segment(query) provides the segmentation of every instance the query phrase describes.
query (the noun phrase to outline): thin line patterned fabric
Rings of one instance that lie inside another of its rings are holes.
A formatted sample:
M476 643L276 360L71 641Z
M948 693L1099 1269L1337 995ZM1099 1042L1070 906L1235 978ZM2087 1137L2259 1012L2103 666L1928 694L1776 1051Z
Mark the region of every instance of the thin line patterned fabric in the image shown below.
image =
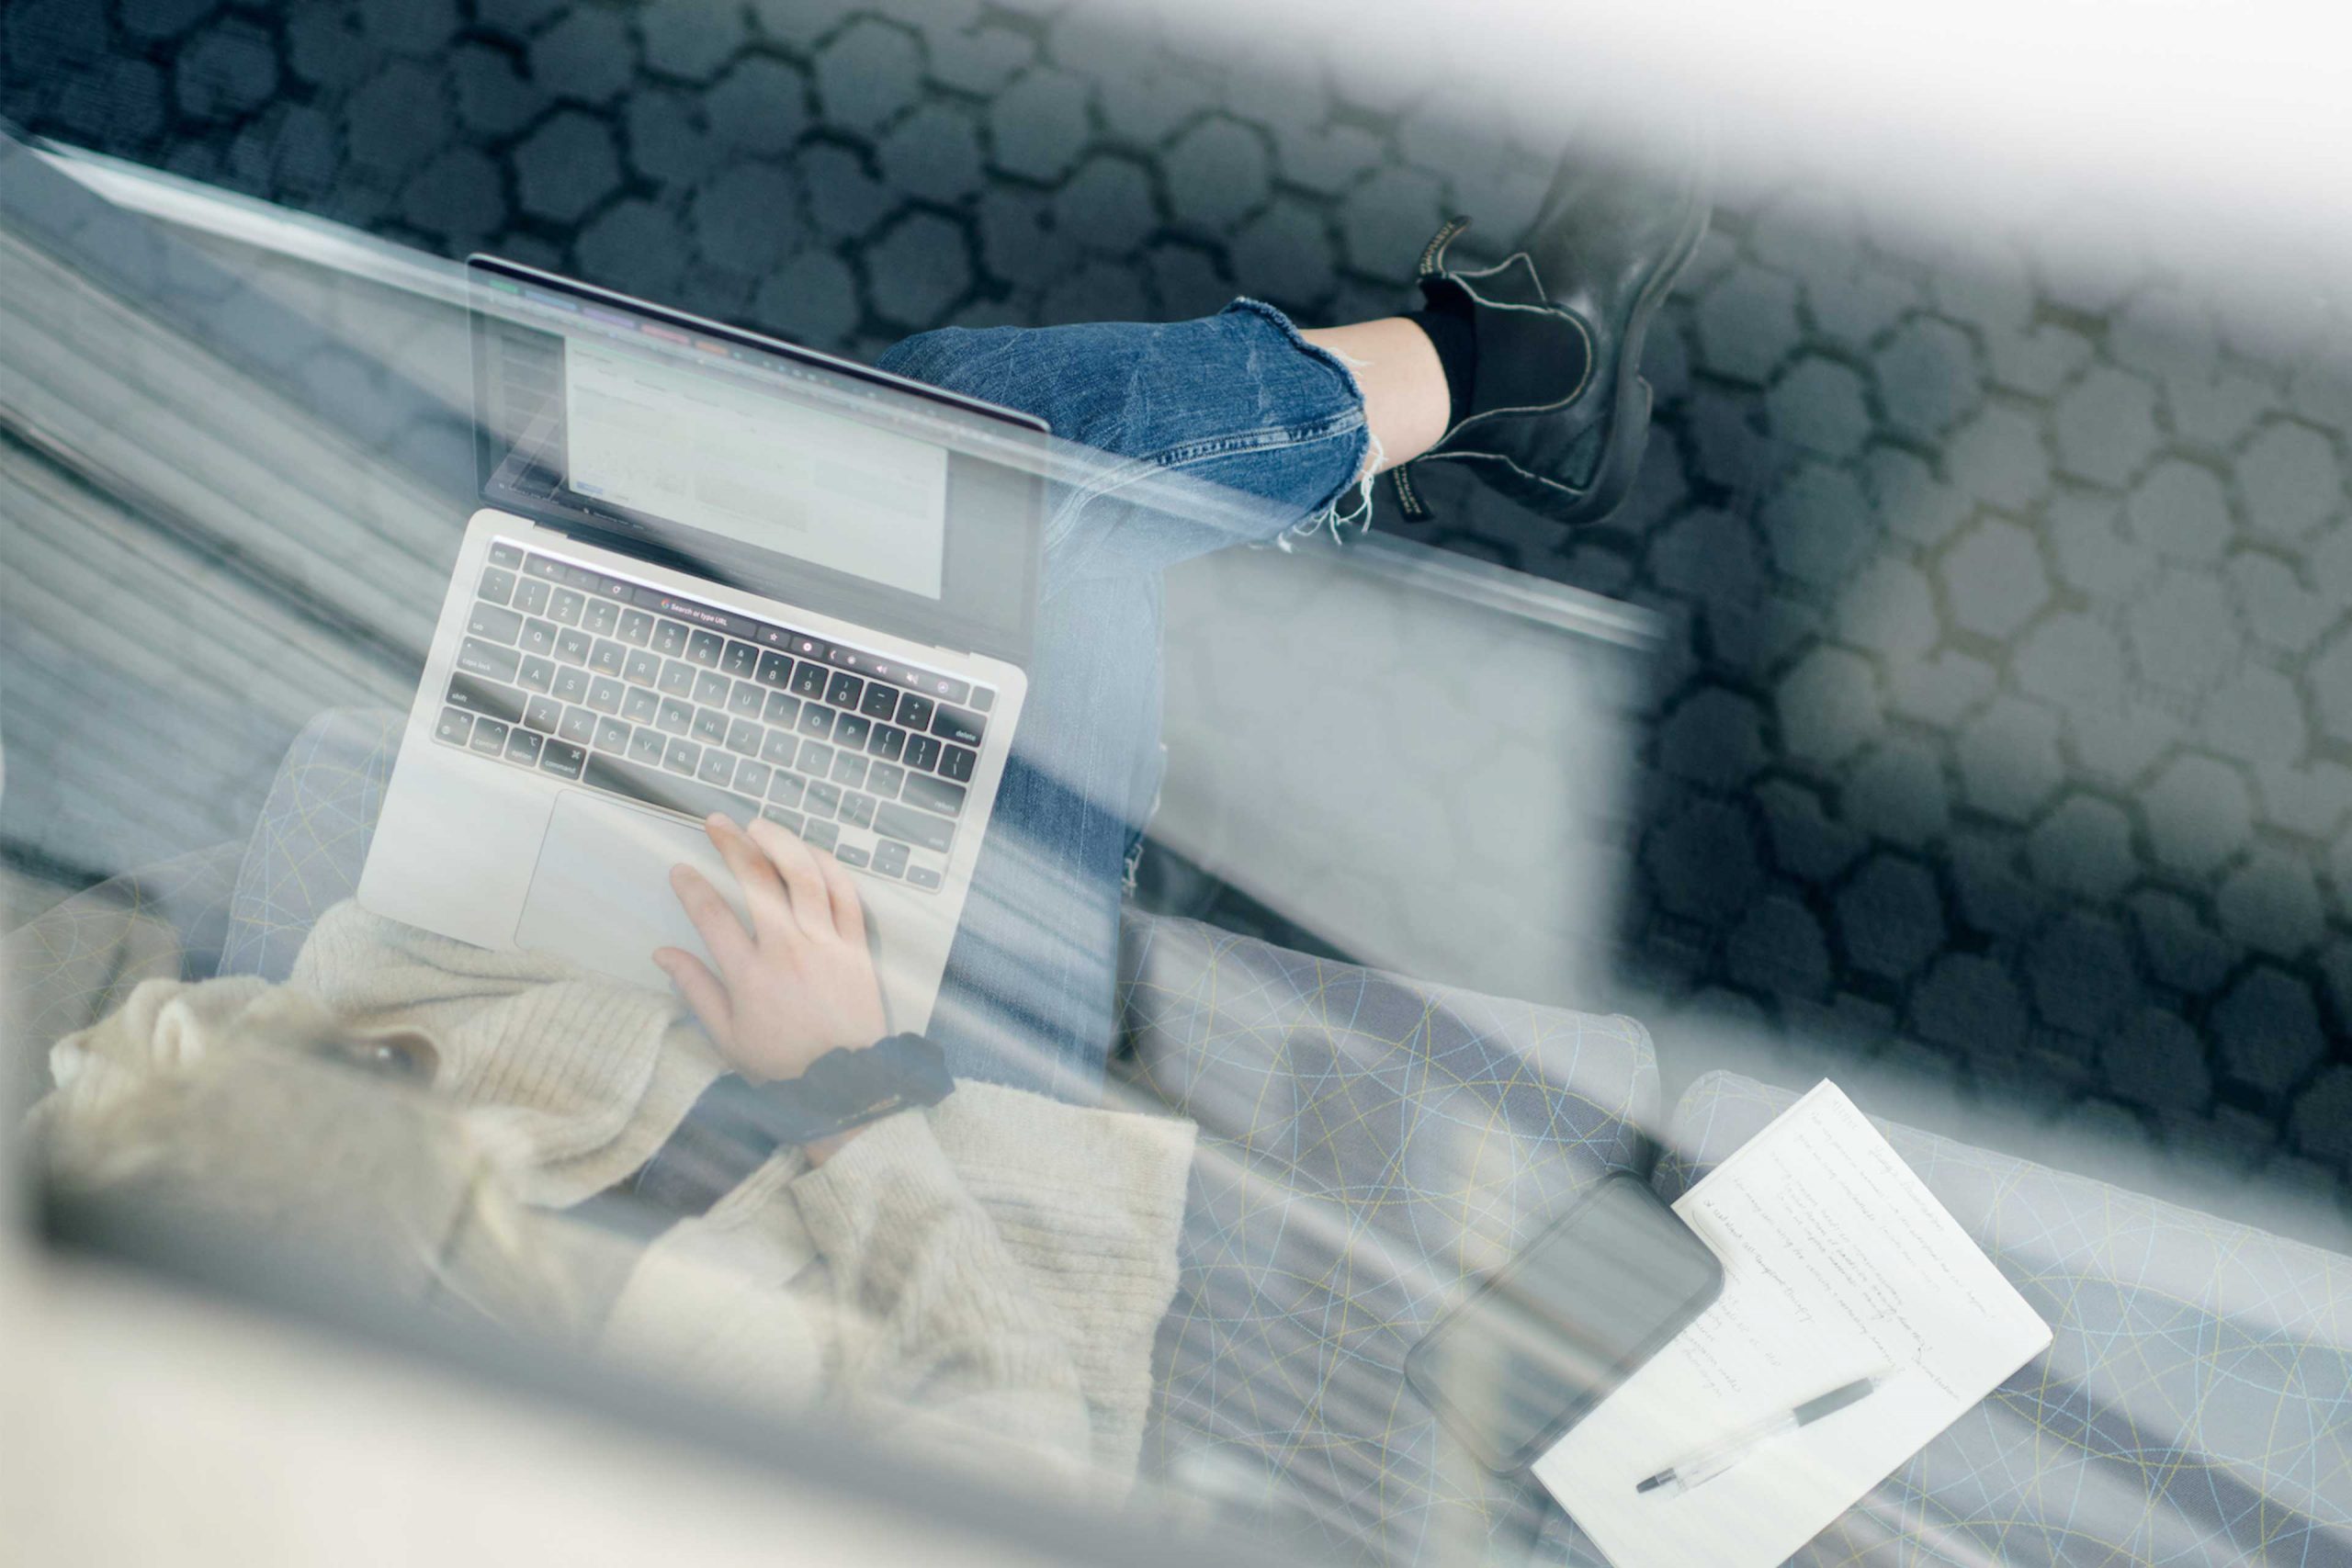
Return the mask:
M404 716L391 709L329 709L310 721L290 747L271 786L238 876L220 967L221 974L255 974L278 982L287 978L311 927L327 908L355 894L393 763Z
M1880 1131L2054 1331L2053 1345L1905 1464L1793 1561L1806 1568L1851 1563L2145 1564L2159 1568L2231 1568L2252 1563L2335 1568L2352 1563L2352 1260L2077 1176L1883 1122ZM1795 1095L1721 1072L1700 1078L1678 1104L1655 1184L1671 1200L1794 1101ZM1592 1561L1556 1526L1546 1542L1546 1561Z
M1638 1168L1657 1109L1657 1081L1648 1036L1637 1022L1446 989L1297 953L1189 921L1130 916L1125 938L1124 1032L1132 1044L1131 1079L1201 1125L1175 1303L1161 1330L1148 1460L1182 1491L1216 1495L1264 1540L1318 1556L1374 1564L1524 1560L1549 1508L1538 1493L1480 1472L1402 1378L1404 1354L1475 1281L1538 1235L1548 1220L1607 1171Z

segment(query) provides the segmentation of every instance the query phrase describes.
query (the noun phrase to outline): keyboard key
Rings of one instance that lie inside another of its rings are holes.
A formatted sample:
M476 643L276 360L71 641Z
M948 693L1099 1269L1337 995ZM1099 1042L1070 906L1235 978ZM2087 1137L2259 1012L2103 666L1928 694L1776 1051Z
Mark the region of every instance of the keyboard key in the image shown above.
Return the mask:
M831 672L822 664L803 660L796 666L789 687L795 694L806 698L821 698Z
M512 596L515 581L512 571L501 570L493 566L484 570L478 582L477 596L495 605L507 605Z
M447 700L448 705L510 724L519 720L525 709L525 694L517 689L460 672L453 676L447 690Z
M468 742L474 719L472 715L456 708L445 708L436 726L436 737L445 741L461 745Z
M472 750L495 757L502 754L511 731L508 724L485 716L477 718L473 728L470 743Z
M756 684L749 681L735 682L727 705L730 712L738 716L755 716L761 713L766 694Z
M903 728L920 733L928 728L934 710L933 700L910 691L901 695L898 705L897 722Z
M520 638L520 647L526 654L542 656L553 655L559 630L551 622L532 617L526 621Z
M858 677L843 672L837 672L831 677L826 693L826 701L833 706L854 710L864 690L864 683Z
M755 796L765 795L774 772L769 764L746 756L737 763L732 787L741 793Z
M723 711L712 708L696 708L692 732L698 740L715 744L722 744L727 738L729 719Z
M724 706L729 699L732 683L727 677L715 671L703 671L696 676L694 695L696 703L704 706L718 707Z
M773 687L783 687L789 682L793 660L782 652L771 649L761 653L756 666L754 678L762 684Z
M568 742L584 746L593 739L597 716L584 706L568 706L555 731L558 738Z
M623 612L620 617L617 630L621 640L634 648L644 649L650 643L656 618L650 613L642 610L629 609Z
M513 607L532 615L541 615L546 613L550 594L548 585L541 581L524 579L518 581L510 603Z
M767 731L761 753L762 761L779 767L791 765L799 744L797 737L780 728Z
M747 642L729 640L727 644L719 667L731 677L749 679L756 669L760 649Z
M655 683L660 691L666 695L681 697L689 695L693 690L696 672L693 666L681 660L672 659L662 664L661 673Z
M651 647L664 657L684 657L689 636L688 628L676 621L662 619L657 623Z
M845 750L863 750L867 742L873 721L861 714L842 714L835 721L833 739L836 745Z
M868 827L873 823L877 804L874 797L861 792L850 791L844 794L840 809L841 819L854 826Z
M650 766L658 766L662 759L664 749L664 738L660 731L649 727L636 728L630 737L628 748L628 755L631 761Z
M861 788L865 781L868 764L864 757L842 750L837 755L829 773L832 780L849 788Z
M828 821L811 820L801 832L802 839L814 850L831 851L838 842L839 832L836 824Z
M661 730L672 734L683 734L691 728L694 714L692 705L679 698L666 698L660 701L656 725Z
M543 737L528 729L517 727L511 729L503 754L507 761L534 767L539 760Z
M741 820L747 805L732 795L695 782L599 754L590 758L582 782L593 786L661 808L677 811L699 819L718 812Z
M489 549L489 558L492 566L512 570L522 567L524 559L524 552L519 547L501 542L494 542Z
M714 748L706 750L695 775L704 783L724 787L731 781L734 769L734 759L724 750Z
M504 682L515 681L521 658L513 649L500 648L470 637L463 640L456 661L457 669L467 673Z
M750 719L737 718L729 724L724 742L728 750L745 757L756 756L764 732L759 725Z
M844 865L855 868L862 868L867 866L870 857L866 850L854 845L839 845L834 852L837 859Z
M808 786L806 801L806 808L813 819L831 818L837 811L841 801L841 790L829 783L812 781Z
M802 742L797 765L799 771L815 778L824 778L830 772L834 755L833 750L829 746L811 740Z
M910 808L899 803L882 803L876 808L874 828L878 834L936 852L944 852L952 841L953 826L944 818Z
M664 758L665 769L683 774L692 775L698 767L701 755L701 747L683 738L673 738L667 743Z
M586 633L575 627L559 629L555 643L555 655L560 661L584 666L593 649L594 641Z
M986 714L991 711L994 698L994 692L985 689L974 690L971 698L971 705L976 712Z
M972 777L976 761L976 752L961 746L950 745L944 748L937 771L942 777L960 782L968 782Z
M805 799L806 781L798 776L779 771L774 773L766 795L771 802L782 807L797 808Z
M885 839L877 841L873 856L872 868L879 874L896 878L902 875L907 866L909 852L905 843Z
M597 676L591 682L587 705L603 714L617 714L620 710L625 689L618 681L609 676Z
M910 804L950 817L958 816L967 793L963 787L926 774L913 774L907 778L901 798Z
M905 878L910 885L926 889L936 890L942 886L942 877L937 870L928 866L910 866Z
M584 596L577 590L566 587L554 589L550 603L549 618L560 626L576 627L585 604Z
M806 818L802 813L781 807L771 805L763 807L759 816L782 826L796 835L803 833L807 825Z
M819 739L825 739L831 736L835 717L833 711L811 702L804 705L797 726L801 734Z
M563 564L544 556L531 555L526 561L523 570L528 576L557 583L566 581L567 570Z
M895 764L876 761L870 766L865 786L867 791L884 799L896 798L906 776L904 770Z
M559 739L549 739L543 743L540 763L541 770L568 778L579 779L587 753L580 747Z
M888 720L893 716L899 697L897 689L876 681L868 685L858 705L860 713L871 719Z
M905 764L910 772L918 771L928 772L936 764L942 750L941 743L931 736L916 735L909 739L904 758Z
M585 700L590 677L582 668L560 667L551 690L554 695L567 703L582 703Z
M625 750L631 736L631 726L622 719L604 716L597 721L594 744L600 750L617 752Z
M582 618L582 627L593 635L602 637L611 637L616 631L620 610L617 604L606 598L599 598L589 601Z
M984 720L977 714L962 708L941 705L934 714L929 727L931 733L951 743L976 748L983 739Z
M876 725L867 746L868 753L886 761L897 762L902 755L908 737L906 731L890 725Z
M562 714L562 705L549 696L535 695L528 699L522 720L525 726L542 734L551 734L555 732Z
M628 690L623 701L622 716L633 724L650 724L658 711L660 699L653 691L640 686L632 686Z
M603 675L618 676L623 672L627 651L619 642L601 637L595 644L587 662L590 669Z
M623 677L633 685L647 687L654 686L660 678L662 661L659 656L647 649L636 649L628 655L623 671Z
M692 662L708 669L717 669L723 654L726 639L718 633L706 629L696 629L690 632L686 647L686 656Z
M522 660L519 676L520 682L532 691L544 693L551 689L556 674L556 668L552 660L543 658L526 657Z
M517 642L526 618L519 613L483 603L476 603L471 609L467 628L475 637L492 643L511 646Z
M789 726L796 722L801 705L800 700L783 691L773 691L768 694L762 716L764 723L772 726L780 725Z

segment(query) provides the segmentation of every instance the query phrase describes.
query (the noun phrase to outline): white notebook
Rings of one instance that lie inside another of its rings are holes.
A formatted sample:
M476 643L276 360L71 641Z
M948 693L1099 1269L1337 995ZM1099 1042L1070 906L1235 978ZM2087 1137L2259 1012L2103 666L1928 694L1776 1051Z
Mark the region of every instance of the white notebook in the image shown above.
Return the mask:
M2050 1342L2051 1331L1840 1090L1825 1080L1691 1189L1673 1207L1721 1258L1726 1278L1719 1301L1536 1461L1533 1472L1617 1568L1762 1568L1783 1562ZM1867 1397L1767 1443L1702 1485L1637 1494L1637 1485L1735 1431L1871 1375L1883 1380Z

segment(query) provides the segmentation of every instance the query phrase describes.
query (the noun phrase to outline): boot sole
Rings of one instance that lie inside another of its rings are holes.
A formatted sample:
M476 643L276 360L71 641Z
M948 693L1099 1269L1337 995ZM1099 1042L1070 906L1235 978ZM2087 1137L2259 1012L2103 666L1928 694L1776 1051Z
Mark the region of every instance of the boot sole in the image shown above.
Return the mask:
M1653 401L1652 389L1638 370L1649 321L1691 258L1708 228L1710 214L1704 197L1709 183L1702 174L1694 177L1693 207L1668 257L1644 289L1631 313L1618 364L1618 385L1612 401L1611 433L1583 497L1555 517L1564 525L1591 522L1613 513L1631 491L1645 446Z

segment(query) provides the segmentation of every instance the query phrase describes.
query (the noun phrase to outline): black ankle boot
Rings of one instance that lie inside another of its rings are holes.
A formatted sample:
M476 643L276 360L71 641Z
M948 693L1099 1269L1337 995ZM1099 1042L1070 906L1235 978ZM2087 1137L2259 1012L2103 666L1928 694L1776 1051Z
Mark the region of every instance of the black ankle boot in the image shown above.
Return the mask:
M1596 521L1621 503L1638 468L1648 424L1652 392L1637 370L1645 325L1703 235L1707 219L1702 157L1694 151L1670 170L1577 162L1563 165L1521 249L1494 267L1457 272L1446 266L1446 252L1469 220L1455 218L1438 231L1421 256L1418 281L1432 310L1468 315L1476 335L1475 383L1464 413L1425 455L1391 471L1403 516L1418 521L1430 515L1414 483L1414 470L1426 462L1460 460L1498 491L1562 525Z

